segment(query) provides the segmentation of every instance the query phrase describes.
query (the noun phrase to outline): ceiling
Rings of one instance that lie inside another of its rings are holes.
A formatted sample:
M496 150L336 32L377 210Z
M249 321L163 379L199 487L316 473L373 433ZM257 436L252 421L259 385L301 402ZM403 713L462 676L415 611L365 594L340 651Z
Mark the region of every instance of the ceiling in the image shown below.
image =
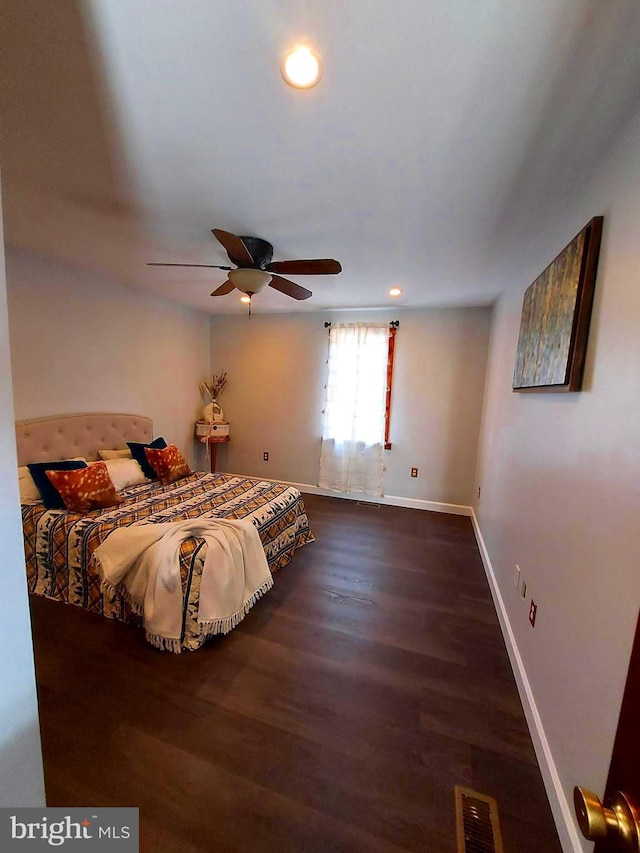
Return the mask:
M3 81L1 150L6 242L80 266L110 279L215 313L244 311L236 293L212 300L208 294L226 278L222 271L150 268L146 261L226 264L226 254L209 233L213 227L264 238L274 244L274 259L332 257L343 262L340 276L292 277L315 294L302 304L269 289L255 298L255 310L282 311L386 306L390 285L404 289L398 302L406 307L490 303L497 295L490 265L514 222L559 202L593 164L640 99L640 4L631 0L307 0L59 0L4 0L0 70ZM303 92L287 87L279 72L280 57L296 43L310 43L322 57L325 75L317 87Z

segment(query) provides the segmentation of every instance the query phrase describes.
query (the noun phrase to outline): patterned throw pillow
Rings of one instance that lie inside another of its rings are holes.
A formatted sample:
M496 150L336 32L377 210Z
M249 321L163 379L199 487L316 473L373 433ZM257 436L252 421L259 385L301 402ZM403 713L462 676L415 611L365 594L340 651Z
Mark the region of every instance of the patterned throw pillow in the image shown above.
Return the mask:
M47 476L62 498L67 509L73 512L84 514L95 509L113 506L121 503L122 499L117 493L108 473L106 462L97 462L89 466L76 470L57 471L51 470L47 472Z
M47 475L47 471L66 471L86 468L87 464L83 457L78 459L50 462L33 463L26 465L40 493L43 502L46 509L64 509L65 506L62 498L52 482Z
M148 462L153 469L162 484L168 484L177 480L191 473L190 469L183 456L175 445L171 444L162 449L145 448L145 452Z
M152 443L126 442L128 447L131 452L132 456L140 465L145 475L151 479L155 479L156 473L149 463L145 454L146 448L167 448L167 443L163 437L158 437Z

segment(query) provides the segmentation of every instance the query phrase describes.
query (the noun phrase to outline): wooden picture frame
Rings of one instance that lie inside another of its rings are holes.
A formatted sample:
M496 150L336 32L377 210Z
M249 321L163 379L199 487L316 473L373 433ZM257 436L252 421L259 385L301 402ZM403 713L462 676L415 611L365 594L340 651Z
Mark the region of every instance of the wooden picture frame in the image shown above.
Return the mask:
M594 217L525 291L513 381L513 391L544 392L581 391L603 223L603 217Z

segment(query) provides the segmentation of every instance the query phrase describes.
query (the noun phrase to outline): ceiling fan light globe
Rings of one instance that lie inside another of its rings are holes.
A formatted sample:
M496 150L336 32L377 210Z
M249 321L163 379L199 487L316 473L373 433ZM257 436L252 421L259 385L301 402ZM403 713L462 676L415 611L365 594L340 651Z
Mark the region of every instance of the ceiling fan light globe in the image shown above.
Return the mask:
M229 272L229 278L235 287L243 293L253 295L259 292L263 289L270 283L272 276L268 273L262 270L248 269L237 269Z

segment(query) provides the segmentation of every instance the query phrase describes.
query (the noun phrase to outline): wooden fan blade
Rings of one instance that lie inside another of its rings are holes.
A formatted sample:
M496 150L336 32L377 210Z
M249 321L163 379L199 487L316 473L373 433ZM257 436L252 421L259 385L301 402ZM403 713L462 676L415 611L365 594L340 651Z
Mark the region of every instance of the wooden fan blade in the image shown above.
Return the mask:
M220 296L225 295L231 292L235 287L231 281L228 279L214 291L209 295L214 296Z
M273 275L270 284L268 285L284 294L298 300L304 300L309 298L312 296L312 292L303 287L278 275Z
M218 229L212 229L212 233L225 249L231 260L240 264L251 266L254 262L252 256L240 237L226 231Z
M328 275L341 273L342 269L341 265L338 261L331 259L315 259L311 260L297 260L279 261L271 263L266 267L267 270L278 273L312 275Z
M148 262L146 265L153 266L185 267L212 268L214 268L228 271L232 269L231 267L225 266L206 264L195 264L173 263Z

